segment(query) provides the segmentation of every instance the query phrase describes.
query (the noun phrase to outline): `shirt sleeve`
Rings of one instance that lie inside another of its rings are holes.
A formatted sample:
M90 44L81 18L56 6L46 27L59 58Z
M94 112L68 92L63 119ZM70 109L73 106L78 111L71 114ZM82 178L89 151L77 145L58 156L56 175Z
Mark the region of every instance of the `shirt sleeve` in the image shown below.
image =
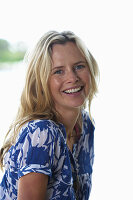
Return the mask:
M18 146L21 146L18 156L18 178L32 172L41 173L51 176L52 174L52 170L54 155L54 137L52 127L47 122L42 120L43 121L35 122L29 122L27 126L22 132L21 135L19 143L18 141Z

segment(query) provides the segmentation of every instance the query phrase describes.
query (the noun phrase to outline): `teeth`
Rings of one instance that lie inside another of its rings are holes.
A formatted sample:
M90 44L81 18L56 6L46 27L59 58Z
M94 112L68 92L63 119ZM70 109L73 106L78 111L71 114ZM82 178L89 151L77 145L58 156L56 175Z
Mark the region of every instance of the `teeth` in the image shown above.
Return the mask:
M63 92L68 93L71 94L69 93L74 93L80 91L81 89L81 87L78 88L66 90Z

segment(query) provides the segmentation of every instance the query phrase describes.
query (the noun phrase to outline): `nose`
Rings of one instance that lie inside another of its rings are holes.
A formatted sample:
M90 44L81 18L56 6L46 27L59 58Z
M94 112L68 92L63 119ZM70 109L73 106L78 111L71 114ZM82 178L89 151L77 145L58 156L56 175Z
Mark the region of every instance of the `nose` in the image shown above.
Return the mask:
M72 70L71 70L67 72L67 82L70 83L74 83L79 81L79 78L76 72Z

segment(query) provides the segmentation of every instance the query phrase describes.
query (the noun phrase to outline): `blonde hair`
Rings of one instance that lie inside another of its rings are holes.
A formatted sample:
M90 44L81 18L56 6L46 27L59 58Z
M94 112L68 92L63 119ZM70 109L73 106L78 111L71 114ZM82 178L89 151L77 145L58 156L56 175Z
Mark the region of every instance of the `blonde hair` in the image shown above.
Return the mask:
M17 115L15 121L11 126L7 134L3 145L0 151L0 163L1 169L3 166L3 158L6 152L8 151L12 144L14 144L19 131L23 124L31 120L38 119L51 119L58 122L58 117L59 115L55 109L53 105L52 99L49 90L48 85L48 81L51 70L52 58L51 60L52 50L52 46L55 44L64 44L67 42L73 42L81 52L87 61L91 76L91 87L90 92L88 96L89 112L90 113L91 102L94 96L97 92L97 79L99 75L99 71L98 66L94 58L89 51L81 39L72 32L66 31L60 33L56 31L49 31L41 37L33 50L32 54L28 58L28 69L26 77L25 85L21 96L21 100ZM84 107L87 105L85 104L82 106Z

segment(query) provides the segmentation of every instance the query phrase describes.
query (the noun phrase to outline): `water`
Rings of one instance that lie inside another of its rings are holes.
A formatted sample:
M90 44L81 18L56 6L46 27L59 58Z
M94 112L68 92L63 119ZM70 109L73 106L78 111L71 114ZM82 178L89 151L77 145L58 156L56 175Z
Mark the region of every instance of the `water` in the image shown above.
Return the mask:
M2 69L0 67L0 146L2 145L5 135L8 130L8 129L16 114L18 107L20 99L21 92L23 88L25 78L25 74L26 68L24 64L24 63L21 62L19 63L9 65L5 65ZM0 170L0 178L1 180L2 173Z

